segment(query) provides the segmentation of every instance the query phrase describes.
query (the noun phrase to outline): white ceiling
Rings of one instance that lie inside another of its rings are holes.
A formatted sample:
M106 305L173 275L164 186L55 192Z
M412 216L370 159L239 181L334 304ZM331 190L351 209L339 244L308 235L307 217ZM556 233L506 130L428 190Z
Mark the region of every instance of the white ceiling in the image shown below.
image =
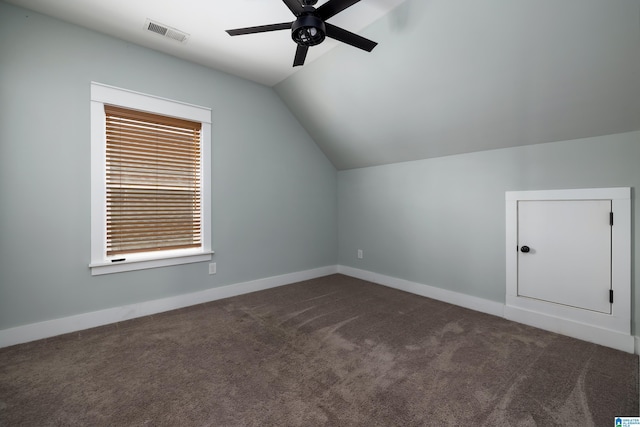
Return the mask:
M281 0L5 0L5 1L141 45L271 86L337 169L348 169L472 152L605 135L640 130L640 0L362 0L328 21L379 43L371 54L329 39L310 49L304 67L291 67L296 47L288 30L232 37L224 30L291 21L295 18ZM144 29L147 18L190 34L185 45L158 35ZM317 8L327 0L318 0Z
M231 37L224 31L230 29L293 21L295 17L281 0L57 0L6 0L9 3L42 13L181 58L230 73L271 87L302 67L292 67L296 46L287 30L258 34ZM331 18L328 22L356 33L381 17L406 0L363 0ZM189 34L188 39L184 44L146 30L145 23L147 18ZM327 38L321 45L310 48L305 66L341 43ZM315 7L322 5L327 0L319 0Z
M534 144L586 138L640 130L640 0L408 0L362 31L361 35L380 43L370 55L354 55L351 49L336 48L274 87L276 91L337 169L347 169Z

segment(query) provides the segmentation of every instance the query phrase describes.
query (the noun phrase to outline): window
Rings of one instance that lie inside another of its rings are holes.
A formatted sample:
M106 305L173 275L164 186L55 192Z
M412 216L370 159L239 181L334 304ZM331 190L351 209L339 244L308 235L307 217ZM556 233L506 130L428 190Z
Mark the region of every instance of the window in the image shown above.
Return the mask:
M91 91L92 167L92 223L91 270L93 275L211 260L212 254L210 240L210 110L204 108L103 85L92 82Z

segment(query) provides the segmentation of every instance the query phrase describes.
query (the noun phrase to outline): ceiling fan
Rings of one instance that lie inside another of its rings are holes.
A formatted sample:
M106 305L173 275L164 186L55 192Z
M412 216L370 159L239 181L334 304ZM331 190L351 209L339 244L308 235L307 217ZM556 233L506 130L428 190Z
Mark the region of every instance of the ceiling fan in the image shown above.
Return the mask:
M298 45L295 55L293 66L300 66L304 64L309 47L320 44L327 37L331 38L369 52L375 47L377 43L324 21L343 11L361 0L330 0L316 9L314 6L318 0L282 0L296 17L295 21L289 22L227 30L228 35L233 36L290 29L292 38Z

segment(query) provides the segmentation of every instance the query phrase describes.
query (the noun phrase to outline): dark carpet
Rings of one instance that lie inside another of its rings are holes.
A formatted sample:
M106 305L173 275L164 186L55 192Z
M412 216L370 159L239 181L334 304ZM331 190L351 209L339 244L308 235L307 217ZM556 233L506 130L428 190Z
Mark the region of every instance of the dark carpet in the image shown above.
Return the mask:
M615 416L638 416L638 360L636 356L341 275L335 275L16 346L0 349L0 426L47 426L52 425L117 426L138 425L202 426L611 426Z

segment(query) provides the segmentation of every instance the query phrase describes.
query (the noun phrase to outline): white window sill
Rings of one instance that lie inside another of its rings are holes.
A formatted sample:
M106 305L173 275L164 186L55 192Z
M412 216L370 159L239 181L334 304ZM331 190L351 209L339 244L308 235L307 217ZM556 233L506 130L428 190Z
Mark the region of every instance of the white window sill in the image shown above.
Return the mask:
M212 260L213 251L200 252L181 255L171 255L162 257L129 259L117 262L108 262L92 263L89 265L92 276L153 268L192 263L208 261Z

